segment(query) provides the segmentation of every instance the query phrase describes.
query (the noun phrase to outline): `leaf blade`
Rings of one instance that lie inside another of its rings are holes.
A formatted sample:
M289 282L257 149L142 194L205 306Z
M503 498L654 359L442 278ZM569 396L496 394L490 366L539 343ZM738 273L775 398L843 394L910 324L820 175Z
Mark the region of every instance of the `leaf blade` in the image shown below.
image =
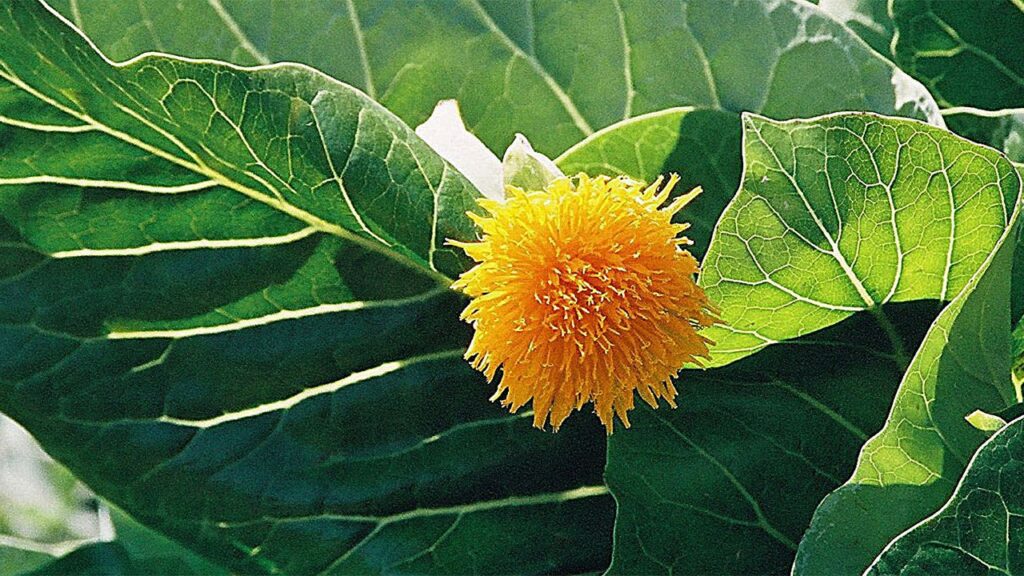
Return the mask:
M304 62L365 90L413 126L425 120L439 99L459 98L467 124L493 151L502 151L520 131L542 152L554 156L599 129L623 119L676 106L708 107L738 113L747 109L782 119L852 109L937 118L937 107L924 89L874 52L824 11L804 2L724 4L708 0L621 2L540 2L468 0L443 6L420 3L339 2L335 5L303 4L303 15L273 2L224 4L237 26L214 26L198 42L186 17L157 1L131 6L101 2L79 7L77 24L116 59L130 58L149 49L256 64L250 45L269 60ZM822 66L838 70L808 91L799 71ZM202 22L219 21L204 2L186 5ZM295 39L298 28L315 32ZM74 17L70 5L64 5L61 12ZM902 89L892 87L899 75ZM319 49L327 41L332 50Z
M479 562L493 570L584 571L604 568L614 509L601 480L604 435L593 421L553 438L487 401L487 384L461 359L469 329L457 319L464 300L445 286L467 263L444 240L476 233L464 213L478 194L397 119L361 94L307 68L281 65L254 69L154 55L116 66L103 59L86 40L39 3L0 8L0 99L3 135L18 134L23 157L43 150L53 166L78 169L96 181L21 181L0 186L0 404L89 485L149 525L238 572L314 573L327 569L385 570L394 563L417 571L472 570ZM218 185L163 194L137 186L114 188L107 183L146 174L164 181L133 181L148 186L192 184L196 173ZM19 106L28 97L40 106Z
M911 527L893 540L872 564L867 574L893 574L912 568L925 569L931 565L957 569L963 573L993 570L1011 574L1019 568L1020 557L1014 546L1016 542L1015 511L1020 509L1018 494L1009 486L1004 486L1000 478L1016 473L1020 468L1014 454L1019 450L1021 438L1021 419L1006 426L983 444L972 457L951 498L934 514Z
M642 411L634 420L637 428L611 438L606 475L619 504L612 572L757 571L768 565L784 571L794 556L788 543L799 542L820 500L850 474L865 439L886 424L881 419L895 389L905 371L922 329L932 323L931 305L910 300L954 298L943 314L952 318L985 270L995 270L987 285L1008 281L1005 250L995 254L1014 230L1020 182L1011 163L997 153L917 122L864 114L838 114L805 121L777 122L751 116L745 117L745 172L739 191L719 221L700 279L729 325L711 330L715 368L705 374L691 373L680 382L682 408L668 413ZM997 410L1013 397L1008 382L999 381L993 368L984 404ZM934 329L917 355L916 366L942 356L947 348L941 329ZM722 518L734 520L732 529L750 531L755 550L736 550L722 545L731 533ZM966 427L978 435L943 397L943 425ZM999 330L985 330L995 344L978 361L996 366L1000 359ZM996 296L986 305L985 325L998 326ZM934 438L923 440L920 450L943 453L947 448ZM780 371L792 373L782 381L798 394L784 390L769 392ZM728 465L729 474L707 467L703 452ZM839 342L839 358L819 349L821 339ZM760 385L759 392L732 393L743 382ZM820 555L830 571L845 566L830 555ZM736 482L758 503L755 507L734 488ZM945 203L918 201L925 191ZM919 213L941 206L952 213ZM894 225L900 231L901 249L893 239ZM925 243L921 233L943 236ZM799 487L790 492L777 488L791 483ZM862 346L849 346L856 338L866 338ZM903 253L902 275L895 261Z

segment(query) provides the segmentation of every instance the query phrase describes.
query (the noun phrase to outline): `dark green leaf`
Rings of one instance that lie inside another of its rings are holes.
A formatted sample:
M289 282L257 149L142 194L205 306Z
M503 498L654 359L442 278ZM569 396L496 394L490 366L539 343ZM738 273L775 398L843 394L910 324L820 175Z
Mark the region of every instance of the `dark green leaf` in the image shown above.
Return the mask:
M58 559L30 572L25 576L128 576L132 574L141 574L140 569L132 560L119 544L112 542L100 542L83 546Z
M606 477L619 503L612 574L787 574L801 537L819 501L850 475L857 452L868 437L880 428L903 369L892 348L894 334L900 347L915 347L934 313L934 302L892 305L884 310L898 322L896 334L885 331L872 315L863 314L808 337L781 343L724 368L704 372L686 371L679 380L678 410L651 410L644 405L631 418L634 427L611 436Z
M477 192L396 118L358 92L304 67L283 64L252 70L156 55L113 66L43 4L0 4L0 407L22 423L51 453L91 487L149 525L239 572L577 572L606 567L613 509L602 480L605 433L586 419L556 436L529 428L529 413L512 416L487 400L492 388L461 359L469 329L457 319L464 302L445 285L466 263L444 239L473 237L473 226L465 216Z
M57 559L53 560L31 572L31 576L53 575L58 576L76 576L95 575L128 576L144 574L161 574L183 576L226 576L228 572L213 565L164 537L140 525L119 510L113 510L113 516L117 537L115 541L88 543ZM21 573L17 570L3 573Z
M214 565L171 540L141 525L121 510L114 508L111 512L112 519L116 534L116 543L123 548L134 567L134 573L187 575L204 576L227 576L228 571Z
M903 69L924 83L942 106L971 106L988 109L1014 108L1024 104L1024 50L1020 50L1024 26L1024 5L1015 0L981 0L963 1L925 0L891 0L891 13L897 29L893 45L895 60Z
M1024 109L1000 110L991 112L979 110L958 108L947 112L945 117L948 127L956 133L973 140L1000 150L1013 162L1024 162Z

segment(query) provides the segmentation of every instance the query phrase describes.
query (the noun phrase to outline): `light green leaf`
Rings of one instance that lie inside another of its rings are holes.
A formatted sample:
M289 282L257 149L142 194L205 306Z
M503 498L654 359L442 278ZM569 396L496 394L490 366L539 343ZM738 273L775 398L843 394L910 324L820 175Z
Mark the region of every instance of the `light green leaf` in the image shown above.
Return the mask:
M1009 322L1009 264L1021 183L1011 163L996 152L918 122L860 114L839 114L806 121L777 122L750 115L744 119L744 174L740 190L718 222L700 280L727 322L707 333L714 341L712 365L725 367L702 373L682 373L680 410L642 412L633 418L634 428L610 438L607 478L619 505L613 572L745 572L785 570L820 498L847 478L863 442L878 430L897 383L904 378L897 407L921 393L939 419L935 425L976 447L985 437L962 418L973 409L999 410L1012 400L1007 332L981 328ZM986 380L954 402L934 395L936 377L947 387L964 381L964 373L947 373L947 364L966 355ZM925 429L916 432L917 443L905 446L911 458L953 458L941 438ZM909 304L911 300L951 300L905 373L922 327L928 326L934 303ZM952 325L969 294L986 313L970 315L976 325ZM992 271L982 289L974 290L986 270ZM959 412L959 401L970 402L970 408ZM835 558L826 566L842 571Z
M676 106L710 107L738 113L749 109L778 119L852 109L937 118L935 103L922 87L875 53L851 31L811 4L790 0L770 3L709 0L457 0L437 2L361 0L291 1L187 0L183 2L96 0L73 3L63 0L60 9L115 59L129 58L147 50L232 60L244 64L291 60L308 64L364 90L411 125L422 123L440 99L458 98L467 124L493 151L503 151L521 131L540 152L554 156L599 129L629 117ZM829 74L807 76L807 70L829 70Z
M604 434L592 418L554 435L530 429L528 414L511 415L487 400L492 388L461 359L469 331L457 318L464 301L445 286L466 264L445 238L470 239L475 231L465 215L477 192L395 117L361 94L305 67L284 64L253 69L153 55L115 66L104 60L84 39L39 3L0 4L0 364L0 408L21 422L46 449L92 488L143 522L237 572L474 572L573 572L606 567L613 509L602 480Z
M1019 481L1024 469L1024 419L1018 419L983 444L973 456L951 499L936 513L905 532L892 542L873 564L867 574L876 575L919 573L974 574L1015 574L1022 569L1020 519L1024 514L1024 496Z
M550 159L536 152L526 138L519 134L505 153L502 160L503 181L505 186L512 186L528 190L542 190L553 181L565 175Z
M1021 31L1024 27L1024 4L1016 0L992 0L959 2L936 0L890 0L890 12L897 29L892 47L896 63L913 76L923 82L942 106L971 106L987 109L1015 108L1024 104L1024 60L1021 56Z
M980 410L975 410L964 417L970 425L981 431L987 433L992 433L997 431L1006 426L1007 422L1004 419L997 415L990 414Z
M1010 376L1010 277L1017 231L1010 229L997 245L999 251L985 263L936 320L903 380L884 428L864 445L850 480L822 501L800 546L794 573L813 575L825 570L835 574L860 574L893 537L934 511L950 496L970 456L987 436L964 419L976 409L994 414L1018 401Z
M444 247L445 237L468 237L474 228L464 214L476 192L390 113L355 91L313 71L292 65L277 65L242 74L223 64L148 57L115 68L96 56L83 58L72 46L90 50L66 28L58 39L47 28L29 20L37 10L28 10L6 28L0 83L7 151L0 165L6 186L42 184L78 188L102 188L148 200L159 211L173 211L175 216L154 215L153 229L130 222L93 228L61 222L52 225L42 251L62 258L94 249L166 250L166 243L215 241L220 246L282 244L317 233L336 236L440 278L460 272L464 264L453 249ZM226 224L202 207L212 204L239 212ZM57 128L32 113L39 106L61 118ZM46 43L57 43L43 58L35 50ZM208 212L197 223L182 215L191 212ZM79 168L67 159L94 159Z
M713 365L723 365L776 342L807 334L882 303L926 299L948 300L957 295L988 258L1007 229L1020 191L1020 179L1012 164L995 152L918 123L853 114L828 116L816 121L773 122L747 115L744 127L744 178L740 191L721 217L700 278L711 300L721 308L723 324L708 330L708 336L715 341Z

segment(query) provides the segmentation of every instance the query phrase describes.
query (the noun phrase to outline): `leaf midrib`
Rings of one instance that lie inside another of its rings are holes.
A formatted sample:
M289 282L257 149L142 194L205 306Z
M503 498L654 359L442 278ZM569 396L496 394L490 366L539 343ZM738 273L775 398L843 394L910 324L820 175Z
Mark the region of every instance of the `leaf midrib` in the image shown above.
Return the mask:
M110 99L111 104L137 121L155 131L191 157L191 162L99 121L87 113L66 106L43 94L17 76L8 66L0 70L0 77L40 101L82 122L87 126L160 158L210 179L249 198L269 206L318 230L357 244L364 248L382 255L431 278L443 286L449 286L453 280L446 275L416 262L405 255L382 246L377 242L361 236L288 203L282 199L271 197L232 179L208 166L199 156L175 136L130 108ZM171 55L153 54L171 59L189 61ZM107 62L118 70L122 65ZM270 67L288 66L277 64Z
M870 309L877 304L867 291L862 281L856 274L842 253L836 240L825 226L821 218L808 199L806 194L795 178L786 168L772 146L764 138L759 127L753 122L748 122L749 126L763 146L769 152L776 163L780 172L784 175L797 194L818 229L832 249L828 252L837 263L851 284L863 301L865 308Z
M331 573L334 568L340 565L362 546L371 541L385 526L406 520L441 515L456 515L457 519L467 514L501 508L542 505L557 505L568 501L586 498L607 496L610 490L605 485L595 486L585 486L553 493L547 493L524 496L511 496L498 500L484 501L444 508L418 508L385 518L352 516L340 516L339 519L363 522L373 522L377 525L358 542L342 554L322 571L317 576ZM332 517L331 515L322 514L317 517Z

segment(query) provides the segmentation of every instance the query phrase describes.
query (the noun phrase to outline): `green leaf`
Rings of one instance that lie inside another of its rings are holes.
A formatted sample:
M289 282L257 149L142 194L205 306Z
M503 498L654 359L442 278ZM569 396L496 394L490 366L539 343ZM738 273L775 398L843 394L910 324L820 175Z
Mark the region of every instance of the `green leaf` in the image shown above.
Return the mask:
M942 106L971 106L988 109L1018 108L1024 101L1024 60L1021 56L1020 30L1024 28L1024 5L1014 0L989 0L966 2L956 2L929 0L891 0L891 13L897 29L893 44L893 51L897 64L924 83Z
M126 576L140 573L140 567L136 565L119 544L112 542L98 542L83 546L24 575L27 576Z
M107 64L79 38L49 15L45 25L33 21L41 9L30 9L12 16L5 33L0 90L8 148L2 164L5 185L41 185L107 189L114 193L135 192L131 201L149 196L157 212L150 227L130 222L115 222L96 230L84 223L51 224L41 247L49 255L93 249L153 250L149 243L214 241L216 246L273 245L320 233L338 237L437 277L458 274L466 263L443 244L446 237L467 238L474 230L464 213L475 194L466 180L441 160L399 120L355 90L300 66L279 65L244 73L223 64L148 57L115 68ZM209 204L232 210L232 219L224 224ZM35 50L53 42L44 59ZM188 211L206 213L191 218ZM46 117L33 112L45 108Z
M950 109L944 112L947 123L951 130L965 137L1000 150L1013 162L1024 162L1024 108L990 111L959 107L955 109Z
M974 410L996 413L1018 401L1010 377L1010 273L1013 263L1015 230L1007 230L994 257L989 259L939 316L915 357L899 389L884 428L864 445L851 478L822 502L801 545L794 574L818 574L824 569L836 574L861 574L890 539L938 508L951 493L964 470L965 462L987 436L964 420Z
M687 371L679 378L679 406L676 410L637 408L630 430L616 432L610 439L606 478L619 504L612 574L787 574L798 543L819 501L850 474L857 451L870 434L879 429L904 367L894 353L890 338L897 333L900 346L915 346L934 313L932 302L894 305L885 309L897 321L896 332L886 332L872 315L863 314L808 337L781 343L726 367L705 372Z
M707 331L714 341L712 371L682 373L680 410L638 411L633 429L614 435L609 442L607 480L619 504L612 572L784 572L819 500L847 477L865 440L879 430L897 384L903 379L898 407L920 392L939 417L939 425L976 447L985 437L962 418L973 409L1002 409L1014 395L1000 361L1008 372L1008 333L997 329L977 330L1008 321L1009 264L1021 183L1011 163L996 152L918 122L853 113L803 121L777 122L750 115L744 119L744 172L742 186L720 220L706 258L701 282L722 313L726 325ZM988 386L977 386L955 402L934 394L937 377L943 391L962 384L964 373L949 372L946 364L971 354L970 366L983 367ZM909 453L953 459L940 438L923 430ZM910 304L912 300L951 300L904 374L923 327L928 327L935 305L929 302ZM986 313L972 315L974 327L952 325L969 294ZM828 573L844 570L835 558L820 554ZM851 544L829 549L840 556ZM974 289L987 269L985 288ZM973 404L958 413L960 401Z
M237 572L523 572L575 572L605 568L614 509L602 481L605 436L593 418L554 435L530 429L528 414L511 415L488 401L491 387L461 359L469 330L457 317L465 301L445 286L467 263L444 240L475 234L465 212L478 194L398 119L360 93L303 66L277 65L253 69L154 55L116 66L104 60L85 40L40 3L0 4L0 408L16 419L89 486L143 522Z
M719 220L700 280L712 301L721 308L723 324L706 332L715 343L712 365L721 366L777 342L818 330L881 303L928 299L950 300L958 294L998 246L1010 222L1020 190L1020 179L1012 164L996 152L919 123L858 114L828 116L815 121L775 122L747 115L744 126L744 177L740 191Z
M122 547L134 566L133 573L166 574L191 574L197 576L226 576L228 572L184 548L179 544L140 524L123 511L113 507L111 514L116 533L116 543Z
M109 0L71 3L64 0L61 10L115 59L126 59L148 50L226 59L246 64L286 61L303 62L363 89L413 126L425 120L439 99L458 98L466 123L492 150L502 151L522 131L540 152L554 156L599 129L629 117L676 106L712 107L737 113L748 110L783 119L853 109L936 118L936 104L922 87L873 51L850 31L813 5L792 0L770 3L709 0L574 1L554 0L463 0L444 2L357 0L327 2L217 1L188 0L172 4L159 0L131 3ZM828 70L830 74L808 77L807 70Z
M4 535L0 535L0 564L4 569L4 574L20 574L37 568L44 565L54 559L47 545L20 539L13 539Z
M506 151L502 160L502 179L505 187L512 186L521 188L525 190L543 190L548 184L564 175L550 159L536 152L525 138L519 135Z
M969 574L1018 573L1022 570L1020 517L1024 514L1024 497L1019 482L1024 464L1024 419L1018 419L983 444L973 456L952 498L936 513L905 532L892 542L874 563L868 573L874 575L921 573L946 573Z

